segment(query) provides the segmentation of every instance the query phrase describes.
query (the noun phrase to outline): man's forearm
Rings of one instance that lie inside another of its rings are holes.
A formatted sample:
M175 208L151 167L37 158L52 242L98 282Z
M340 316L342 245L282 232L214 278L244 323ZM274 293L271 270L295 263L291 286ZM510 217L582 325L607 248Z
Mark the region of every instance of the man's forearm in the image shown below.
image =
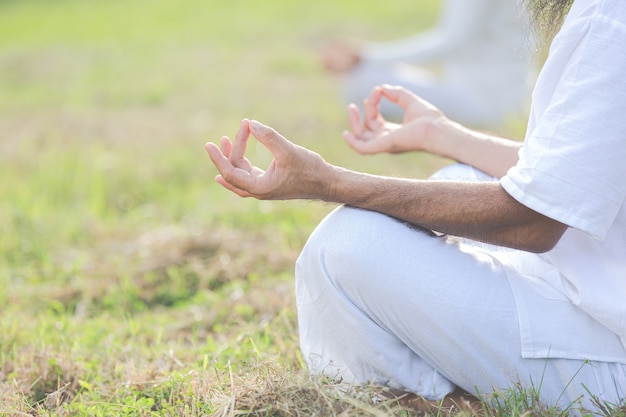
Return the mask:
M233 144L228 137L221 137L221 148L211 142L205 146L220 174L215 178L218 183L241 197L278 200L293 199L313 199L350 205L383 213L427 229L495 244L532 251L544 251L550 249L559 239L567 227L536 212L519 203L511 197L495 182L454 182L414 180L370 175L349 170L329 164L318 154L289 141L273 129L258 122L244 119ZM245 146L251 132L275 157L266 170L253 166L245 157ZM487 145L487 149L510 149L506 146ZM478 144L472 152L490 141L476 139ZM474 164L478 169L485 169L479 164Z
M380 212L423 228L446 234L464 237L488 243L535 252L548 251L559 239L566 227L520 204L506 193L497 182L465 182L417 180L376 176L352 171L332 166L333 176L333 186L328 188L329 194L321 199Z
M433 136L428 142L428 152L467 164L497 178L504 176L509 169L517 163L519 150L523 143L512 140L501 138L469 129L448 119L443 119L434 131Z

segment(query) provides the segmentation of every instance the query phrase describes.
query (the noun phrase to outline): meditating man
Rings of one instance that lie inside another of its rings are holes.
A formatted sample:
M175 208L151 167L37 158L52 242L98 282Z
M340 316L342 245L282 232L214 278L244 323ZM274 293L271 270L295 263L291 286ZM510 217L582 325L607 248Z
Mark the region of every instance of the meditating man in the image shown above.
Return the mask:
M216 181L239 196L263 199L314 199L342 204L314 230L296 265L297 302L301 348L311 372L327 374L346 383L373 382L438 400L460 389L485 394L517 384L539 390L541 399L552 405L568 406L573 401L592 409L590 394L616 404L626 396L626 76L626 2L619 0L578 0L538 2L538 14L551 23L566 15L535 86L524 144L472 131L451 120L437 108L402 87L377 86L366 101L364 117L353 105L349 110L350 129L343 137L359 153L426 151L459 161L428 180L376 176L332 166L317 154L293 143L266 125L244 119L233 141L224 136L219 146L208 142L206 149L219 172ZM275 158L265 171L254 166L244 156L250 134L268 148ZM388 123L380 114L379 104L384 97L404 111L403 124Z

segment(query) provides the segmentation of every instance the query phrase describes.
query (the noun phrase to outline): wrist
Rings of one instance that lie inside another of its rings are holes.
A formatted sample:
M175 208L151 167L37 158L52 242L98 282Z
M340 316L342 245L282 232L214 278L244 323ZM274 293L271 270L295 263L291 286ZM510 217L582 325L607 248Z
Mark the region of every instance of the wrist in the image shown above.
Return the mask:
M345 174L346 169L336 166L324 161L326 163L320 173L319 178L320 180L319 185L316 187L319 193L316 197L316 199L326 202L333 203L342 203L340 196L340 184Z
M322 200L331 203L345 204L357 207L368 208L367 203L380 194L380 189L377 180L379 177L369 174L351 170L329 164L330 170L330 174L324 188L325 194Z
M306 164L300 168L302 172L306 172L298 181L295 185L295 194L300 198L311 200L319 200L327 202L336 202L337 187L337 183L340 177L340 172L342 169L329 163L318 154L316 154L315 162L311 164Z
M425 133L424 146L424 150L432 154L446 158L456 159L456 155L463 137L466 133L466 128L442 115L431 122L428 129Z

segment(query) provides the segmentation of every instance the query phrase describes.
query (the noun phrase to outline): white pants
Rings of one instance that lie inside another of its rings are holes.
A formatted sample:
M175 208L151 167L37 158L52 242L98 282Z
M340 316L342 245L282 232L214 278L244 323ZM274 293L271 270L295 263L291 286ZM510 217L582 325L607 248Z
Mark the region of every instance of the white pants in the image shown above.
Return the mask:
M296 277L297 302L301 350L312 373L323 373L347 383L375 383L409 391L431 399L440 399L458 386L471 393L491 394L494 390L507 389L518 383L527 388L534 386L547 404L564 406L584 395L583 406L593 409L584 386L604 400L618 403L626 391L626 366L618 364L561 359L522 359L520 352L520 335L516 306L507 277L502 269L487 257L466 253L457 245L379 213L341 206L328 216L312 234L297 262Z

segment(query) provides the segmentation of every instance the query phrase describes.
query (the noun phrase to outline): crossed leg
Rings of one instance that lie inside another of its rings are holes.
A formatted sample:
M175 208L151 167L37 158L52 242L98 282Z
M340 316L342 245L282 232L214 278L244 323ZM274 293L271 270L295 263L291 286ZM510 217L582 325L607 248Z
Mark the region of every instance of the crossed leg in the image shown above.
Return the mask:
M379 213L347 207L339 207L320 224L307 243L296 265L296 287L301 350L312 373L323 373L346 383L374 383L417 394L431 400L439 400L454 392L458 387L467 392L487 394L519 384L524 387L541 388L541 397L547 404L566 406L586 393L585 386L596 391L598 374L607 373L607 364L561 359L522 359L520 335L516 304L505 271L496 261L480 252L465 251L462 246L424 232Z

